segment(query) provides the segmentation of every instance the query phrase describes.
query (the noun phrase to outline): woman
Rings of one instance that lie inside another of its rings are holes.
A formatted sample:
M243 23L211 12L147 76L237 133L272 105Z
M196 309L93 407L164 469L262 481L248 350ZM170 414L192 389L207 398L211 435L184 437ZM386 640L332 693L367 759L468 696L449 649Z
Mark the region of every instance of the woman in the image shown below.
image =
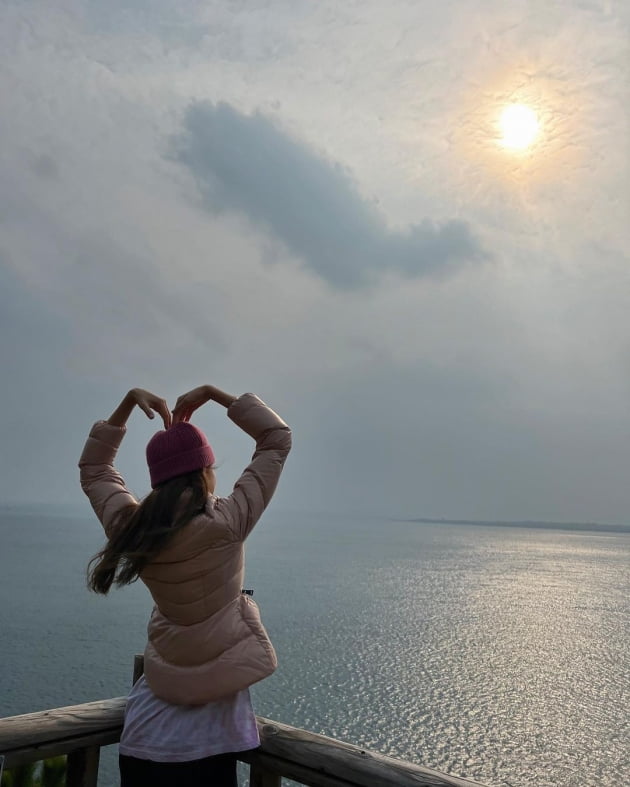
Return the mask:
M260 745L248 687L272 673L277 665L276 656L252 599L242 592L245 540L271 499L291 445L291 429L253 393L235 397L207 384L180 396L171 415L165 401L144 389L131 389L108 420L94 424L80 459L81 484L106 532L108 542L89 564L88 586L96 592L106 594L113 584L126 585L139 578L146 584L155 603L149 624L143 677L135 684L129 696L120 748L121 787L167 784L236 786L236 753ZM227 416L257 442L253 458L228 497L215 497L214 453L203 432L189 422L194 410L211 400L227 408ZM146 453L153 491L139 503L129 492L113 463L130 415L136 405L151 419L156 412L163 419L164 429L151 438Z

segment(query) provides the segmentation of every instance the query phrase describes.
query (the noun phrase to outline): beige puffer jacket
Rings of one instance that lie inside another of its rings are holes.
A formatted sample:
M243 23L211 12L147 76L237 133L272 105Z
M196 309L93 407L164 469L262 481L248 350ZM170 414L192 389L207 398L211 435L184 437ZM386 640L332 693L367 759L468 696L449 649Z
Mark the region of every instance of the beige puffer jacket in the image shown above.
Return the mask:
M228 409L227 414L239 427L256 440L256 448L252 460L228 497L209 497L204 511L177 533L169 544L143 571L140 577L152 595L155 605L149 624L144 666L147 682L156 696L175 704L205 704L247 687L271 674L277 666L275 651L260 620L257 604L250 597L241 593L244 567L244 542L271 499L291 446L291 431L284 421L255 395L248 393L239 397ZM79 462L81 485L107 535L120 509L137 502L112 464L126 429L100 421L93 426Z

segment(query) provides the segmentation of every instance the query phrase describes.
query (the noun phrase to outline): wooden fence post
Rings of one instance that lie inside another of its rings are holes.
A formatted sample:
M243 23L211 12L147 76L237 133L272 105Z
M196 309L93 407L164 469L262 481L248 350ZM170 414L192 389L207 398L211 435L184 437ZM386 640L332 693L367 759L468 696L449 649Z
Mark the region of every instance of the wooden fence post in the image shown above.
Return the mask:
M250 776L249 781L250 787L281 787L282 778L280 774L263 767L257 764L252 764L250 767Z
M100 746L93 746L74 751L67 756L66 787L97 787L100 752Z

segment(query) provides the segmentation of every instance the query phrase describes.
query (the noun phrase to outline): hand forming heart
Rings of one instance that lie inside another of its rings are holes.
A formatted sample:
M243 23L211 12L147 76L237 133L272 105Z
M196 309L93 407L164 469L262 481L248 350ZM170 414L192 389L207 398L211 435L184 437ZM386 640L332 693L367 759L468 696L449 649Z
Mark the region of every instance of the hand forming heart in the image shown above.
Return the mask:
M121 427L125 425L131 412L136 405L152 420L156 412L160 415L166 429L180 422L188 422L194 411L207 402L212 400L227 408L235 401L236 397L223 391L212 385L201 385L182 395L177 400L175 406L171 414L166 400L144 389L136 388L130 390L108 420L111 425Z

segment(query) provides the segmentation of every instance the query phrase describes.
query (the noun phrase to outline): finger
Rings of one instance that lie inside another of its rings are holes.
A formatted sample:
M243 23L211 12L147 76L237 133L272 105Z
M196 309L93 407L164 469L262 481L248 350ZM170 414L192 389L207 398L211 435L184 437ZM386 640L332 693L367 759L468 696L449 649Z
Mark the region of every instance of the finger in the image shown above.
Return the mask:
M163 400L158 400L154 407L154 408L159 414L162 418L164 423L164 428L167 429L170 427L172 421L171 414L168 408L167 403Z
M149 418L152 419L154 418L154 414L150 407L148 405L143 402L139 402L138 405Z
M173 410L173 423L188 422L195 408L190 406L183 403L178 403Z

